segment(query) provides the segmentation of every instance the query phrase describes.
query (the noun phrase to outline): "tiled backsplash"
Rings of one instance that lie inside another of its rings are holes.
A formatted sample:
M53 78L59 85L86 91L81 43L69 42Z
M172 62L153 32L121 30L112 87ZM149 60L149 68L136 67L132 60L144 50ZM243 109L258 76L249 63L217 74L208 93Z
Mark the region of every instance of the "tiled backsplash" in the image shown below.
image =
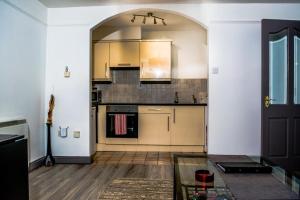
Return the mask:
M171 84L158 84L140 83L139 76L139 70L112 70L112 76L113 84L102 84L98 83L93 86L97 88L102 91L102 102L105 103L174 103L175 93L177 90L179 99L179 103L193 103L192 95L194 94L197 99L198 103L206 103L207 89L207 79L172 79Z

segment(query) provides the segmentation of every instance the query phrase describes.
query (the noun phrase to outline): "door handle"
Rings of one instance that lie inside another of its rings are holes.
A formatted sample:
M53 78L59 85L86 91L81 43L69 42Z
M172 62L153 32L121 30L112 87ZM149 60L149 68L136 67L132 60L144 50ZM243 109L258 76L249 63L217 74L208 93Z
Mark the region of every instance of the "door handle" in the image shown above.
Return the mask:
M265 108L269 108L271 101L276 101L276 99L272 99L268 96L265 96L264 101Z
M270 104L270 100L269 96L265 96L264 100L264 104L265 108L269 108Z

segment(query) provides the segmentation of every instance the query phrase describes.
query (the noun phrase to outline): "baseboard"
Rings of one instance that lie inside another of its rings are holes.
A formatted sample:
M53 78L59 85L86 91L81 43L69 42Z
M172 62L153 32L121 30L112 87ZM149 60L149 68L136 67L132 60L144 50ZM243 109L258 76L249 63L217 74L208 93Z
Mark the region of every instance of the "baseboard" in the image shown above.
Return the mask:
M33 171L33 170L38 168L42 166L43 166L44 163L43 162L45 158L46 157L42 157L30 163L29 164L28 170L29 172Z
M91 164L93 161L93 155L91 156L54 156L55 162L57 164Z
M115 144L97 144L97 151L141 151L148 152L146 151L165 152L205 152L205 147L203 146L198 145L198 146L187 146L180 145L182 146L160 145L133 145L125 144L127 145L121 144L123 145Z

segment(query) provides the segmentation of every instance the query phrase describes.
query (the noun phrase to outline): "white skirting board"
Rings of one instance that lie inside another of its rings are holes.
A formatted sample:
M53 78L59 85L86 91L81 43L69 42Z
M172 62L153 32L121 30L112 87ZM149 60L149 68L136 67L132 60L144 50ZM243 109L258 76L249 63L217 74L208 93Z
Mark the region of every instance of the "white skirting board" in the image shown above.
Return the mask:
M160 152L205 152L205 147L203 146L177 146L157 145L127 145L121 144L123 145L113 144L97 144L97 151L135 151Z

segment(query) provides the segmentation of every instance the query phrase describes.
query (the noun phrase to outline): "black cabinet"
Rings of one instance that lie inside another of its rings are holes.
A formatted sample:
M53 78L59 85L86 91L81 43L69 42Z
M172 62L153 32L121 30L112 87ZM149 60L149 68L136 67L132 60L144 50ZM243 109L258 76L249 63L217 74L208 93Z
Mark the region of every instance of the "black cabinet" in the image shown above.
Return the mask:
M22 136L0 135L0 158L1 162L0 167L0 183L1 187L0 200L29 200L28 179L28 165L27 140Z

